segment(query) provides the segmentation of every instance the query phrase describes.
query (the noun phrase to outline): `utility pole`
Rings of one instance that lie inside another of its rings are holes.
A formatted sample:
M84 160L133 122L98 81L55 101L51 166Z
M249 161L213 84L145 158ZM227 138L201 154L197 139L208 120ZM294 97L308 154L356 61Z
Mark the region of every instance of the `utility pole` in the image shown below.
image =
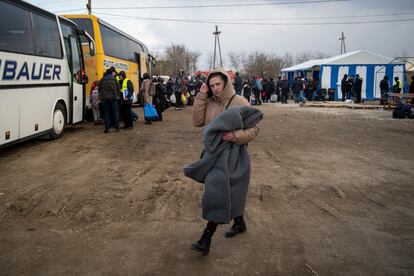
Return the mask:
M220 60L220 66L223 67L222 58L221 48L219 34L220 36L221 31L218 30L218 25L216 25L215 28L215 32L213 32L213 34L215 37L214 52L213 65L213 69L217 68L216 67L216 59L217 45L218 47L219 54Z
M344 52L345 55L346 51L345 40L346 38L344 36L344 32L342 32L342 34L341 38L338 39L341 40L341 56Z
M88 4L86 4L86 6L88 10L88 14L91 15L92 14L92 10L91 1L93 0L88 0Z

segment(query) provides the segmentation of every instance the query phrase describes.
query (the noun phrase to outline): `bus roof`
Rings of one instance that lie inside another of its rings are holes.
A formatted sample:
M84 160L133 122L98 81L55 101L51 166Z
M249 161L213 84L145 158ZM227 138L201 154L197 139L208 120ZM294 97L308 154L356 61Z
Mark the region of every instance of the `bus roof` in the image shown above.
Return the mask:
M141 41L135 38L121 30L105 21L94 15L78 14L66 14L62 16L64 16L70 18L82 18L94 20L98 21L101 24L117 32L131 40L141 45L146 53L149 54L149 50L147 46Z

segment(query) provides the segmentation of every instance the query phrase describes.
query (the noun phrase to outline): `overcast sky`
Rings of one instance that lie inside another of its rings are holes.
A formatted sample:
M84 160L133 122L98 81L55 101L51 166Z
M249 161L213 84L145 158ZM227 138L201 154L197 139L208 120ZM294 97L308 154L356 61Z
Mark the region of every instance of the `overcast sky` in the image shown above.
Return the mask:
M92 0L93 13L104 20L142 41L152 50L161 51L172 43L185 45L190 49L200 51L203 55L200 64L202 68L207 67L207 55L213 50L214 42L213 32L215 24L159 21L103 15L103 13L136 17L147 17L169 19L181 19L207 21L219 20L248 23L255 22L279 24L270 26L258 25L233 25L219 24L219 28L222 32L221 39L223 56L226 57L229 51L247 51L260 50L270 53L283 54L287 52L298 53L306 50L313 51L321 51L333 56L340 53L340 37L342 30L345 34L347 51L362 50L369 50L390 57L403 56L414 56L414 21L335 25L331 24L337 22L374 21L408 19L414 19L414 0L355 0L319 3L293 4L293 2L307 2L316 0L278 0L274 1L258 0L201 1L193 0L124 0L120 1L108 0ZM88 0L29 0L29 2L49 11L56 12L78 9L67 13L86 13L85 4ZM119 7L120 2L126 7L206 5L282 3L284 5L267 5L209 8L155 9L102 10L93 8L110 8ZM290 25L293 23L305 23L300 26ZM313 23L326 23L317 26Z

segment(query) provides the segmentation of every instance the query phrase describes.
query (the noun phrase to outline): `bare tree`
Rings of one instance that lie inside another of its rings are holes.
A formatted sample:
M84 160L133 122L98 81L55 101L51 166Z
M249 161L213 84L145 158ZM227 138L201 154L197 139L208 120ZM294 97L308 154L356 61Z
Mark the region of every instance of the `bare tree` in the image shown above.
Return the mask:
M305 51L304 51L300 53L295 55L295 63L298 64L308 61L312 59L312 52L307 50Z
M274 54L268 54L260 51L256 51L248 55L248 56L244 63L244 70L246 74L250 76L254 76L258 75L264 78L276 78L280 73L283 68L293 65L293 57L290 53L284 54L286 55L281 56Z
M192 73L198 69L198 64L199 58L201 54L199 51L193 51L182 45L171 44L164 50L164 54L158 53L156 55L157 61L157 65L154 69L154 74L174 76L181 70L183 70L188 74Z
M256 51L248 55L246 62L244 66L245 70L248 75L253 76L258 75L263 76L265 71L266 71L265 67L266 67L268 60L268 55L264 52L260 51Z
M286 53L282 56L281 57L281 66L282 70L284 68L286 68L294 65L294 58L292 54L290 53Z
M207 60L207 64L206 68L211 69L213 65L214 55L212 51L210 51L205 55L207 55L206 60Z
M241 52L232 51L228 53L228 57L229 65L233 67L235 70L241 74L243 74L244 68L245 70L244 66L246 63L246 56L247 56L246 52L243 51Z
M306 50L308 51L304 51L296 55L295 56L295 63L297 64L301 63L314 59L321 59L329 57L327 54L319 51L315 52L310 51Z
M328 54L320 51L315 51L317 52L313 52L313 58L316 59L322 59L332 57Z

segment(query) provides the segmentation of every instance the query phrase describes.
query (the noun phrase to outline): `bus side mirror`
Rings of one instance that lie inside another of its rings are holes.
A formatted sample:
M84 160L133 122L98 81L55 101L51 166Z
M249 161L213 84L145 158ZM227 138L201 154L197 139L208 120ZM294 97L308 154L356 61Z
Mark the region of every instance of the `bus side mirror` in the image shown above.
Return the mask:
M89 41L89 50L90 48L89 52L90 56L94 56L95 54L95 45L93 40L91 41Z

